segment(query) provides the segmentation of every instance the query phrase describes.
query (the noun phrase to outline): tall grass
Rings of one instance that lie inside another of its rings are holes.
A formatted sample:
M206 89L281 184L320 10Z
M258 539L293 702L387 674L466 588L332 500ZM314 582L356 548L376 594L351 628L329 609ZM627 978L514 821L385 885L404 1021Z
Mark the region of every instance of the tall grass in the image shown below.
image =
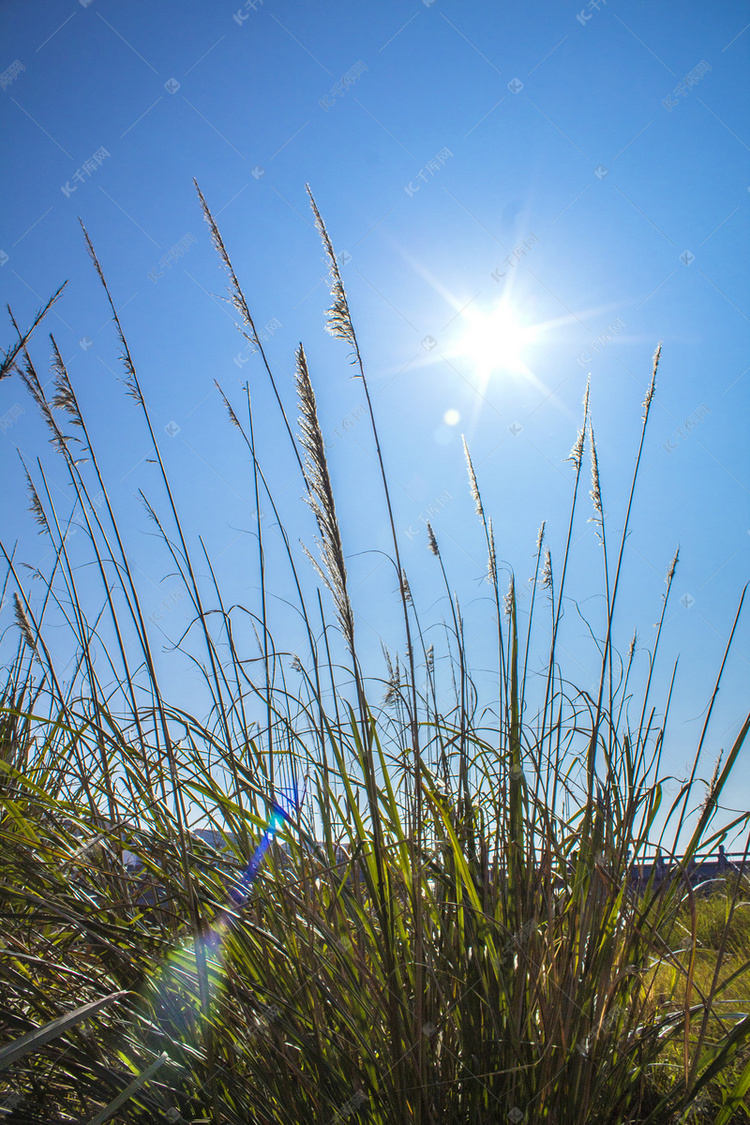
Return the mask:
M731 630L688 781L668 803L662 759L674 674L660 708L652 701L653 678L677 561L671 561L647 676L635 705L634 642L620 662L614 630L632 509L661 354L654 357L622 532L608 540L588 390L581 429L571 452L572 501L563 556L554 560L540 530L525 624L513 581L502 591L493 528L468 449L469 486L486 543L498 688L484 701L471 676L461 613L432 527L427 538L450 605L444 654L427 645L403 562L365 365L329 234L310 196L331 274L330 332L347 344L367 402L403 625L401 653L387 653L386 698L362 658L348 574L345 529L340 527L309 365L302 345L296 354L297 432L222 238L200 191L202 210L229 281L229 295L272 388L317 530L317 546L304 557L293 545L256 450L252 391L241 408L219 390L253 481L259 598L253 606L227 605L203 540L182 522L147 401L102 265L84 231L121 350L127 389L141 415L166 503L143 502L192 606L192 624L174 656L187 655L202 678L209 702L205 714L191 714L162 692L163 667L91 434L60 351L52 338L53 397L19 328L1 374L22 379L41 413L75 500L72 512L60 513L43 462L25 467L32 513L52 548L52 563L34 594L12 551L5 549L4 600L12 596L17 628L0 700L0 907L3 919L0 1010L6 1048L0 1052L8 1120L314 1123L642 1123L747 1120L750 944L741 935L743 883L736 879L711 917L714 970L697 969L705 950L697 920L704 908L681 877L633 892L633 868L656 843L684 864L744 830L750 813L717 824L720 801L750 725L750 716L709 783L701 782L704 758L717 759L709 722L742 604ZM595 692L577 688L565 669L564 612L589 454L606 615ZM271 628L265 511L271 511L285 548L289 587L309 648L291 659ZM85 567L69 536L74 518L85 526ZM532 674L530 656L545 644L544 672ZM210 826L216 847L196 831ZM257 642L247 647L248 618Z

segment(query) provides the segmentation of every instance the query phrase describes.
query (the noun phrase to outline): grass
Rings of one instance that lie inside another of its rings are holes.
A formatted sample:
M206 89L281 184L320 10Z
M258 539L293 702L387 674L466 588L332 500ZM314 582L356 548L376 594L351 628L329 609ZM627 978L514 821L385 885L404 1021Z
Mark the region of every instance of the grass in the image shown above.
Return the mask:
M487 552L496 661L494 699L480 699L469 666L462 618L433 530L427 534L450 606L444 653L429 648L403 564L366 370L330 237L310 196L331 272L330 332L346 344L366 403L390 533L403 649L386 655L386 695L361 660L355 607L308 362L301 346L295 361L300 430L296 433L223 240L198 193L245 335L256 347L294 454L317 533L317 558L294 549L256 451L251 390L241 411L220 392L254 483L258 600L250 607L227 605L204 545L182 521L133 357L93 245L84 233L122 351L126 386L142 418L165 499L161 511L143 499L192 607L192 626L180 649L201 675L210 703L203 714L190 714L161 691L164 669L85 417L54 338L51 400L30 352L32 326L7 353L0 377L22 378L44 420L76 501L73 512L60 513L42 461L26 473L33 515L52 546L53 562L33 597L12 552L7 551L3 598L14 597L18 645L8 657L0 710L0 904L4 950L0 968L0 1073L7 1121L300 1123L371 1122L379 1125L549 1122L557 1125L747 1121L750 1080L747 889L736 880L711 899L697 900L683 879L629 891L631 869L656 845L690 859L738 836L750 814L720 822L720 801L750 725L750 716L708 783L700 779L716 758L709 722L743 602L737 612L688 780L668 805L661 763L671 692L659 708L652 698L659 647L677 561L671 562L645 684L634 673L635 638L621 660L614 629L641 455L646 445L660 352L655 355L622 533L609 540L588 394L570 460L572 498L563 557L553 558L540 531L527 614L519 612L514 581L502 591L492 524L468 450L469 485ZM585 477L588 452L606 612L595 692L575 688L560 641ZM290 597L299 609L308 651L291 658L271 630L268 523L262 511L271 512L285 548ZM62 623L71 639L64 657L54 655L47 635ZM85 560L69 539L74 517L85 525ZM223 844L211 847L195 829L212 826ZM543 672L530 671L543 648Z

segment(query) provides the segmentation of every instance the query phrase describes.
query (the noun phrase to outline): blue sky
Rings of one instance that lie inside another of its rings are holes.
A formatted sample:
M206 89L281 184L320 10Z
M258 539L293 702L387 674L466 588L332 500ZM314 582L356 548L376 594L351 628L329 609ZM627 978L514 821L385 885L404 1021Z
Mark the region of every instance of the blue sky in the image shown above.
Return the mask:
M117 382L118 352L103 296L82 244L78 216L93 239L112 289L193 538L203 534L231 595L251 602L257 587L249 529L250 474L212 383L215 378L238 407L245 379L252 382L260 454L294 536L313 537L296 471L256 356L246 356L192 184L195 176L220 225L258 326L268 326L268 352L293 417L293 349L304 340L319 403L365 646L399 642L392 575L380 554L389 544L360 385L352 379L344 345L324 335L325 270L305 191L309 182L334 240L366 362L390 476L404 559L420 610L434 623L447 613L426 544L425 519L431 519L465 611L479 667L488 657L477 639L488 610L483 542L467 489L460 434L468 440L502 558L525 584L542 519L554 554L563 544L572 477L568 457L589 372L610 542L620 529L655 345L665 347L628 548L618 644L624 650L638 625L644 668L673 550L682 550L665 641L665 667L682 654L669 761L678 773L690 757L748 568L748 219L750 188L747 72L750 4L610 3L498 5L481 0L267 1L253 3L11 2L2 4L1 98L6 141L5 206L0 221L2 297L23 324L65 278L67 291L49 320L91 423L143 577L145 606L172 639L185 627L187 612L133 494L139 486L162 502L134 407ZM16 377L0 383L5 543L36 564L45 553L24 507L18 447L29 462L54 460L25 391ZM750 647L746 622L740 627L715 722L713 747L728 747L746 708ZM592 524L578 521L574 595L597 627L601 566ZM572 671L587 682L586 629L571 606L567 639ZM514 347L487 363L499 314ZM742 763L736 800L749 803L750 769ZM42 364L49 350L41 333L34 354Z

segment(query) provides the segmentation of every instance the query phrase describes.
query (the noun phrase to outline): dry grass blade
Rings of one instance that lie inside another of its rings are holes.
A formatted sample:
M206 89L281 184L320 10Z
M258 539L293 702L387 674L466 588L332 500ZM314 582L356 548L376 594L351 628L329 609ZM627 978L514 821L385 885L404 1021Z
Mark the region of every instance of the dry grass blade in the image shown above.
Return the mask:
M43 308L37 312L31 326L24 333L18 332L19 339L17 343L11 347L7 353L3 353L3 359L0 365L0 379L9 376L12 372L18 353L24 349L41 321L60 297L68 282L64 282L58 289ZM8 306L8 311L15 328L18 331L16 323Z
M230 279L229 298L245 327L241 327L242 334L259 353L271 385L296 459L301 470L302 464L289 420L262 342L259 336L244 293L215 220L196 180L193 182L197 192L204 217L209 229L212 242Z
M86 247L97 274L104 289L112 313L112 317L122 350L120 360L125 370L126 376L123 381L128 394L145 410L145 403L131 354L123 332L120 320L102 268L92 242L82 221L79 219Z
M205 221L209 229L211 240L230 279L229 293L231 302L247 327L250 331L249 335L243 331L246 338L260 350L261 344L249 308L222 237L217 225L199 186L196 180L193 181L199 198Z
M19 451L19 456L22 463L27 483L27 488L30 498L30 503L29 508L39 528L39 534L50 534L50 526L39 496L36 488L23 460L22 456Z
M29 1033L0 1050L0 1071L5 1070L30 1052L37 1051L52 1040L66 1033L68 1030L119 1000L125 995L125 991L120 991L85 1005Z
M231 424L241 431L242 431L242 427L231 404L227 398L223 390L218 381L214 380L215 385L218 390L228 414Z
M63 434L53 413L34 365L28 352L24 352L24 361L20 373L23 382L38 408L51 433L50 442L58 453L62 454L67 459L72 459L67 444L72 439L67 435Z

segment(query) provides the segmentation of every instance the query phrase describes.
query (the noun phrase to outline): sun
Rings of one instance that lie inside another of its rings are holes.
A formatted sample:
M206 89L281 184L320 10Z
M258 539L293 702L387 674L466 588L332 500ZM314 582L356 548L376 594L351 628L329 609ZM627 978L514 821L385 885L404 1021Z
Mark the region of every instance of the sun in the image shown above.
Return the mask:
M466 310L460 315L465 325L456 343L454 354L468 359L483 382L496 373L505 372L519 374L528 372L525 354L537 335L538 326L523 324L518 314L505 302L501 302L488 312L472 308Z

